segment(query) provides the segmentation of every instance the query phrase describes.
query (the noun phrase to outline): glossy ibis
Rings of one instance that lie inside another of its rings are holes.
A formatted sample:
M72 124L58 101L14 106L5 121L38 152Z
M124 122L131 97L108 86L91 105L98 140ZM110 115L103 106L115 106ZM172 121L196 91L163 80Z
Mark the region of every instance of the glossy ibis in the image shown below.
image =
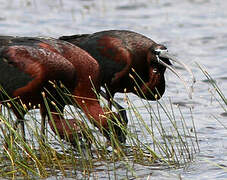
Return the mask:
M149 38L135 32L124 30L110 30L93 33L95 34L85 34L59 37L59 39L69 42L87 51L97 61L100 66L100 84L107 89L108 93L109 104L111 105L111 97L114 97L115 92L131 92L142 98L149 100L157 100L162 97L165 90L165 80L164 75L166 68L170 69L174 73L182 80L191 98L191 89L186 84L182 78L172 65L171 60L183 66L191 75L194 83L195 79L190 69L186 65L179 61L168 53L167 49L164 45L158 44Z
M13 105L15 102L20 103L26 106L28 110L39 106L41 111L42 123L42 133L44 133L45 118L48 113L46 106L43 100L43 94L45 94L52 117L48 119L49 124L52 130L56 133L56 129L61 137L61 138L65 138L65 131L67 132L67 136L69 141L74 144L74 140L72 136L74 131L78 131L78 121L75 119L65 120L63 116L63 107L67 104L58 93L56 88L53 86L53 82L58 85L63 84L72 95L77 104L91 121L102 131L109 140L109 133L108 119L115 119L114 116L120 119L119 114L115 113L111 115L104 110L100 105L94 90L95 88L98 93L100 90L100 67L96 60L90 56L87 52L76 46L68 42L49 38L13 37L6 37L0 37L0 70L1 74L0 81L1 88L0 97L0 102L4 104L6 102L10 103L13 111L24 128L24 116L27 111L18 111L17 107ZM125 142L125 134L115 125L114 127L118 138L120 142ZM8 98L12 98L17 99L12 103Z

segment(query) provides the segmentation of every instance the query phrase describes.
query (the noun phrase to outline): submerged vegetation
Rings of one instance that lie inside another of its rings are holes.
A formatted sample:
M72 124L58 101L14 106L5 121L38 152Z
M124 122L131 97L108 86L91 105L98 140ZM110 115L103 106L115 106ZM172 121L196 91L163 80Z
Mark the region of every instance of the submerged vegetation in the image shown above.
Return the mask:
M170 98L169 104L165 104L162 100L154 102L139 100L140 102L132 102L126 93L124 96L124 104L128 104L126 109L129 122L127 129L117 122L111 122L120 127L127 136L127 140L126 144L120 144L113 134L111 134L110 142L107 143L102 134L97 131L93 124L89 123L83 114L76 105L72 97L65 88L56 86L56 88L66 103L67 104L73 104L73 106L68 106L65 110L65 116L83 121L83 125L79 134L75 133L75 144L72 145L60 139L59 135L55 135L48 127L46 130L46 135L43 139L40 133L40 116L37 116L37 111L28 111L26 117L26 143L20 132L14 130L14 125L15 119L8 108L2 108L0 132L0 142L2 146L0 153L1 168L0 172L0 176L8 178L23 177L39 177L43 178L53 176L76 177L96 177L98 171L102 171L106 174L105 177L113 177L118 176L119 167L124 166L126 170L120 173L122 177L137 177L138 175L134 167L140 165L161 169L185 167L188 163L194 160L195 153L199 152L199 148L196 130L193 120L192 109L188 108L191 114L191 122L186 122L179 106L173 106ZM100 97L99 100L103 107L108 108L105 100ZM26 107L17 103L18 110L26 111ZM48 100L43 96L46 107L48 110ZM53 104L59 102L49 102ZM116 106L115 111L119 111ZM138 103L142 106L138 107ZM77 126L81 126L80 122ZM14 102L14 99L9 100ZM139 92L141 90L137 87ZM67 134L65 138L67 141Z

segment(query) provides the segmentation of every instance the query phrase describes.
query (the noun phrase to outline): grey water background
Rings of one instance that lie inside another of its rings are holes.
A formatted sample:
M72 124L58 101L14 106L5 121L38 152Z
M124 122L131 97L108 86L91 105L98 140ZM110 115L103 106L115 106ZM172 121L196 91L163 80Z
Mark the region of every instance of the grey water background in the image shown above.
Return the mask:
M195 62L199 63L204 66L214 79L222 90L226 96L227 89L227 1L223 0L115 0L113 1L105 0L10 0L0 0L0 35L33 36L46 36L57 37L63 35L90 33L103 30L114 29L125 29L135 31L145 35L157 42L165 44L172 53L180 60L190 66L195 74L197 81L194 87L193 100L188 99L187 93L182 84L173 74L167 71L166 76L167 88L162 100L168 104L170 97L173 104L179 104L186 120L190 119L191 115L189 109L191 107L199 139L200 147L200 153L197 154L195 160L189 164L186 168L165 170L153 170L148 167L138 166L135 172L142 176L140 179L178 179L179 174L182 179L200 179L204 180L223 179L227 179L227 131L215 118L227 126L227 118L226 114L219 104L213 97L211 92L214 92L204 76L199 69ZM101 179L105 179L105 169L97 171L97 176ZM189 74L181 69L178 69L185 79L190 80ZM132 101L140 103L139 98L133 95L129 95ZM118 95L118 99L121 100L121 95ZM217 164L225 168L225 169L218 167Z

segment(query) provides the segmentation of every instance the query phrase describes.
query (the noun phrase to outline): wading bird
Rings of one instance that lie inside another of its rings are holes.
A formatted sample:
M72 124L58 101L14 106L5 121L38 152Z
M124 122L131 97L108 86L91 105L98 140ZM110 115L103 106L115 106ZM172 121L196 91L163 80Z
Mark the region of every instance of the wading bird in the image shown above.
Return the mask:
M0 38L0 70L1 74L0 79L0 103L4 104L8 103L24 129L24 116L28 110L39 106L40 108L42 120L42 133L44 134L45 117L46 117L48 113L44 98L47 100L50 111L53 118L48 118L49 125L54 132L58 131L61 138L65 138L73 144L75 144L74 141L73 134L79 130L78 126L79 122L75 119L66 120L63 116L63 109L66 104L68 104L59 93L55 85L59 87L63 85L72 96L77 104L83 111L91 122L100 129L108 139L110 139L108 119L115 121L117 117L121 121L119 114L115 113L110 114L104 109L100 105L95 92L94 93L94 88L99 94L100 90L100 68L98 63L87 52L76 46L68 42L54 39L23 37L14 37L6 36ZM118 126L114 125L113 129L120 142L125 142L125 135ZM18 110L17 104L21 104L27 108Z
M131 92L142 98L149 100L157 100L161 98L165 90L165 80L164 75L166 68L170 69L175 74L182 80L191 98L191 90L177 71L175 70L170 61L171 60L183 66L191 75L194 83L195 79L190 69L186 65L179 61L168 53L167 48L163 45L155 43L153 40L135 32L123 30L110 30L108 31L103 31L92 34L85 34L59 37L59 39L69 42L87 51L97 61L100 66L100 82L103 87L106 88L107 98L111 108L111 100L116 92Z

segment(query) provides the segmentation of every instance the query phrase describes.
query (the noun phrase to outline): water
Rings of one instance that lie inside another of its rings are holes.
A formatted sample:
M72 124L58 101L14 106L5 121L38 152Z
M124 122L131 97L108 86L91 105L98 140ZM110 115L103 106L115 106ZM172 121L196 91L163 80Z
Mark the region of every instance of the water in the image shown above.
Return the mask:
M167 86L166 92L162 100L167 103L170 96L173 104L180 104L185 117L191 117L187 107L192 107L193 114L200 142L200 153L196 155L196 160L183 169L171 170L155 170L150 167L145 167L137 165L136 169L140 179L176 179L180 176L184 179L227 179L227 171L213 164L214 163L226 168L227 164L227 130L212 116L214 116L227 127L227 117L220 105L214 99L209 91L211 87L207 82L205 77L201 72L195 62L199 63L205 66L208 71L222 90L225 95L227 91L227 31L227 1L221 0L143 0L117 0L113 1L97 0L70 0L66 1L56 0L10 0L8 1L0 0L0 34L5 35L30 36L49 36L56 37L69 34L90 33L103 30L112 29L126 29L135 31L145 35L160 43L164 43L168 47L169 51L176 55L181 61L191 66L197 80L194 88L193 99L189 100L182 84L169 72L166 73ZM97 170L97 176L101 178L107 178L105 171ZM178 71L182 74L185 79L190 79L187 73L179 69ZM138 101L138 97L130 95L131 100Z

